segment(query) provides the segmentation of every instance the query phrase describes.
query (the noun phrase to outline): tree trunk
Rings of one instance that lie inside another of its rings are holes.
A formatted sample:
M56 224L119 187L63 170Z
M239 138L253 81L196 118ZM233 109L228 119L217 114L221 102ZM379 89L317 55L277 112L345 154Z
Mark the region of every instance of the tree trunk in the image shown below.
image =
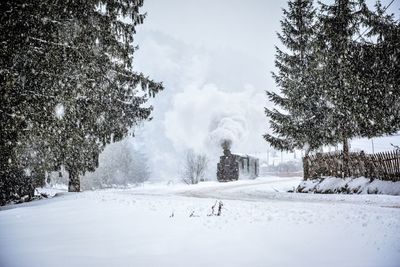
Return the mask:
M71 192L80 192L80 181L78 172L75 170L70 170L69 173L69 182L68 191Z
M309 167L309 154L310 150L308 149L306 149L304 158L303 159L303 179L306 180L309 178L310 178Z
M342 176L344 177L348 177L350 176L349 161L349 146L348 139L345 137L343 140L343 171Z

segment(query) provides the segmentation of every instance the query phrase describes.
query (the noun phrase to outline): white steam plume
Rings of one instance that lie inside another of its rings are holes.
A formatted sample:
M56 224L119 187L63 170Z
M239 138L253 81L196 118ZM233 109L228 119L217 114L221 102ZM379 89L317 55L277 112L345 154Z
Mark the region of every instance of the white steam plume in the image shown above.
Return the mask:
M230 144L238 144L247 134L247 123L243 114L216 114L216 117L213 118L210 124L209 141L214 144L220 146L225 140L230 142ZM242 110L238 110L239 113Z
M210 167L209 178L214 180L216 164L222 153L221 143L225 140L229 140L232 144L232 152L250 153L265 148L265 142L262 138L262 134L265 129L266 124L259 123L266 119L262 111L265 98L262 92L258 92L253 88L248 86L239 92L229 92L221 90L215 85L209 84L199 88L188 88L174 96L171 109L165 115L164 125L166 137L171 141L174 149L178 155L183 153L186 149L192 149L196 152L201 153L205 153L210 159Z

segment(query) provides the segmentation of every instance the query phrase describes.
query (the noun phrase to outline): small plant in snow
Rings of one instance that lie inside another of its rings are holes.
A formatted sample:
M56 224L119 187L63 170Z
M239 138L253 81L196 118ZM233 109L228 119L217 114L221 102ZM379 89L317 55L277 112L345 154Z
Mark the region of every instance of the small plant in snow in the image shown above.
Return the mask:
M221 216L222 213L223 203L222 201L216 201L214 205L211 208L211 213L206 216ZM218 207L217 205L218 203Z
M217 200L211 208L211 213L206 216L214 216L215 214L215 208L218 202Z
M194 209L189 216L190 217L199 217L199 215L196 215Z
M222 201L219 201L218 207L217 216L221 216L222 212L223 205Z

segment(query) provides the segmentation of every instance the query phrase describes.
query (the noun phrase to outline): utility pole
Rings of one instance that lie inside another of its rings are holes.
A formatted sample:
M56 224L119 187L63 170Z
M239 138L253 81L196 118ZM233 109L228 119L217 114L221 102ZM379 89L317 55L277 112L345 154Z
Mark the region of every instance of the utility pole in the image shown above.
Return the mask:
M372 152L374 155L374 143L373 138L371 138L372 146Z

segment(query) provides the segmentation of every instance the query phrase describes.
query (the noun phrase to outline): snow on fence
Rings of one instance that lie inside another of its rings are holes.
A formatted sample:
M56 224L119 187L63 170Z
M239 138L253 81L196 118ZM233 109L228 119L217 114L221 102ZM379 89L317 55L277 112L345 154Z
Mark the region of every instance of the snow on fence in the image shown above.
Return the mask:
M394 181L400 181L400 150L393 150L395 151L390 151L372 154L365 154L363 151L359 152L350 152L347 160L348 162L348 169L346 170L344 162L345 162L343 152L318 153L314 155L310 155L308 158L304 157L303 162L304 179L314 179L323 176L346 177L359 177L363 176L369 178L376 178L381 180ZM347 171L348 175L344 175Z

